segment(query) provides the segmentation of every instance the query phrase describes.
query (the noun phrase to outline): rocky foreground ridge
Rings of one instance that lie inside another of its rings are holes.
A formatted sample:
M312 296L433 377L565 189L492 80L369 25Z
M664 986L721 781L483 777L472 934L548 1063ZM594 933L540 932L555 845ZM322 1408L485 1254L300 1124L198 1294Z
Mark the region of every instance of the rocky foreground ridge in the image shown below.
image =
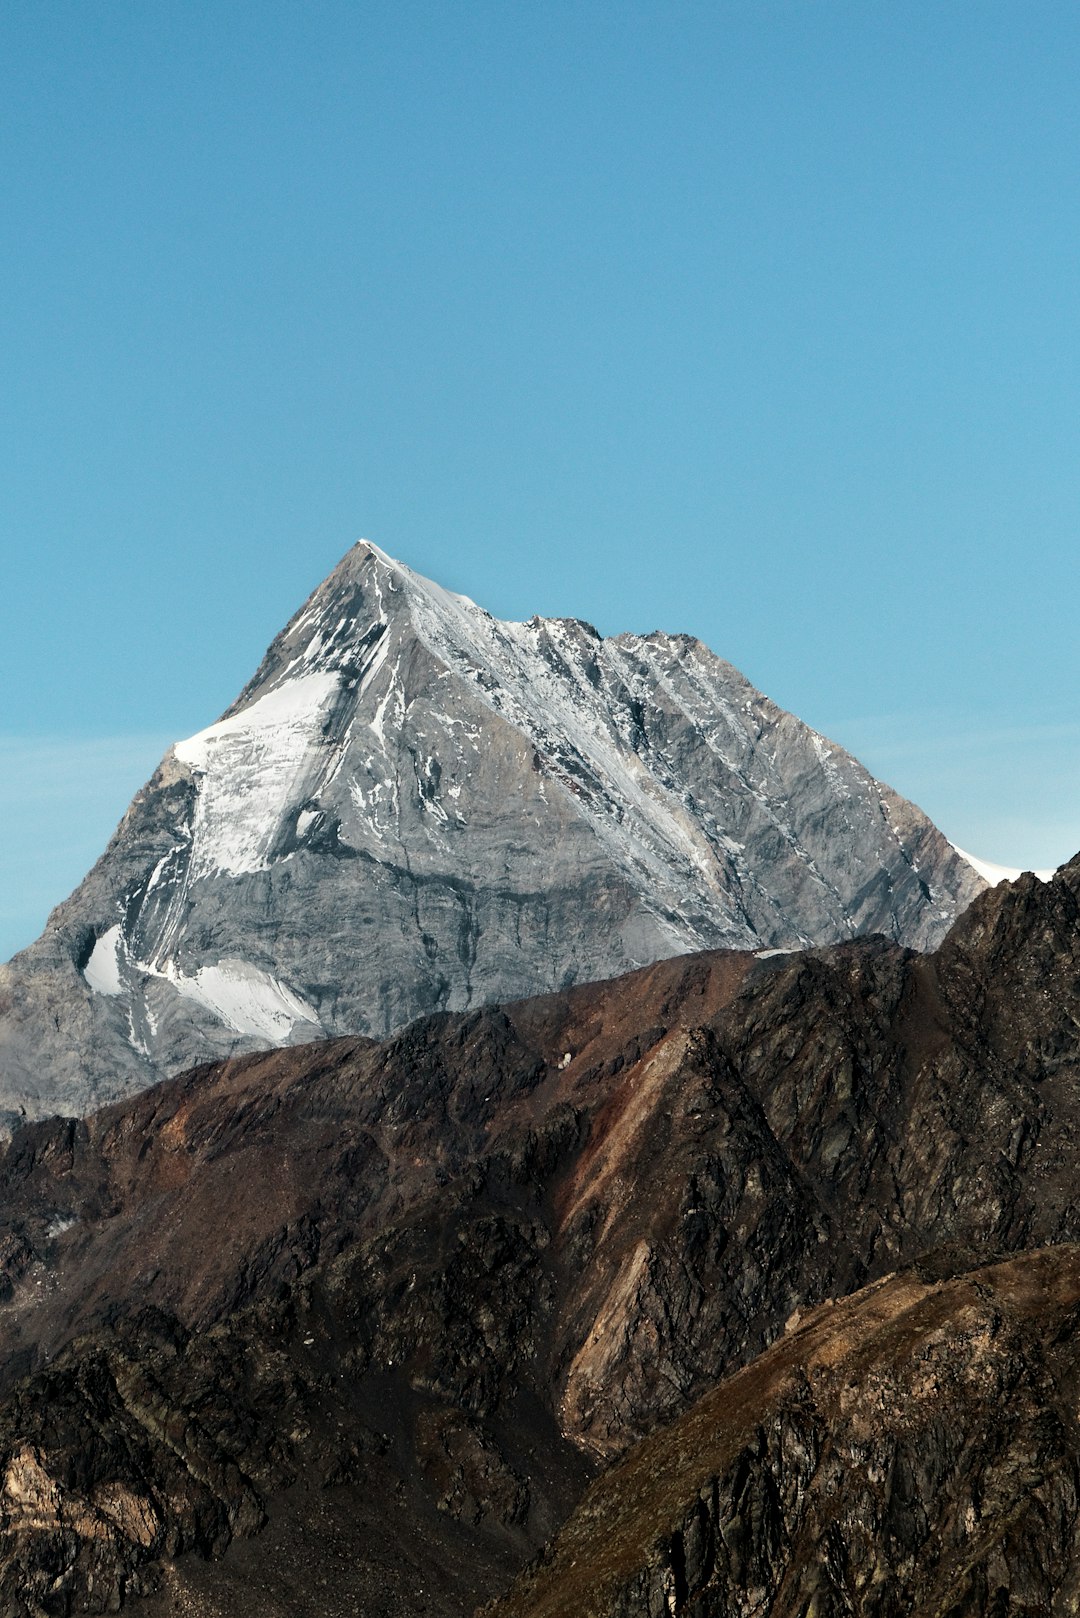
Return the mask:
M788 955L708 952L536 999L421 1020L387 1041L331 1041L208 1065L81 1121L50 1120L19 1129L0 1160L3 1360L0 1380L0 1609L18 1616L110 1611L129 1604L150 1618L339 1618L407 1612L461 1618L489 1599L506 1618L764 1615L1026 1615L1072 1611L1080 1577L1080 1363L1080 857L1045 885L1030 877L983 894L930 956L876 937Z
M387 1035L427 1011L460 1010L608 976L651 961L702 948L796 948L878 931L910 947L932 947L985 882L916 808L873 779L856 761L758 693L739 673L689 636L625 634L606 639L576 619L505 623L359 543L275 640L255 677L219 723L172 748L83 885L53 913L43 937L0 971L0 1115L78 1114L209 1058L337 1034Z
M749 1366L708 1394L687 1414L640 1445L589 1490L544 1562L526 1575L510 1597L485 1609L488 1618L751 1618L823 1618L827 1615L1050 1615L1075 1611L1080 1597L1080 1440L1076 1412L1080 1378L1080 1247L1049 1248L943 1280L909 1270L792 1319L784 1337Z

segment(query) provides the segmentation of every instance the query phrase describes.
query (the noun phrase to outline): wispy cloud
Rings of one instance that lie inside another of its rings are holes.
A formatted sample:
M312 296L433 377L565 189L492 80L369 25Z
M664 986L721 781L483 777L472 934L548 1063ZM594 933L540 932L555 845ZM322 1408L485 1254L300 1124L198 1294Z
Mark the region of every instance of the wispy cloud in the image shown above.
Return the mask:
M5 959L40 933L50 909L75 887L102 851L135 791L147 780L172 739L155 733L91 738L0 736L0 959Z

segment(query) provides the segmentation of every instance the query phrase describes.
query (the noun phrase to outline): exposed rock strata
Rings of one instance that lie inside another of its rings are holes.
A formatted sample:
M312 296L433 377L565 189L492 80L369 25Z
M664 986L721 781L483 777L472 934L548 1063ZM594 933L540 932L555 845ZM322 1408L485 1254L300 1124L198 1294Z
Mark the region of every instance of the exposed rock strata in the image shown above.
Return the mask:
M605 976L685 951L709 947L800 947L877 931L919 949L934 944L984 883L919 810L870 777L853 759L755 691L739 673L690 637L660 634L603 637L577 620L504 623L358 544L273 643L258 673L220 723L172 748L83 885L54 912L41 939L0 972L0 1109L80 1113L203 1059L332 1034L386 1034L430 1010L463 1009Z
M92 1611L145 1587L148 1617L235 1618L255 1606L276 1618L423 1610L450 1618L497 1591L560 1525L590 1474L615 1462L776 1341L790 1318L917 1263L910 1299L987 1254L1080 1240L1080 859L1046 885L1027 879L982 896L932 957L875 938L784 957L719 952L663 962L623 979L463 1015L427 1018L389 1041L345 1040L239 1059L172 1080L82 1122L49 1121L19 1130L0 1160L0 1245L7 1299L0 1307L0 1469L14 1469L9 1518L0 1517L0 1589L47 1595L36 1570L58 1580L55 1611ZM1012 1279L985 1354L997 1380L966 1388L970 1292L952 1292L940 1342L964 1453L941 1448L932 1423L921 1432L942 1484L936 1496L916 1480L932 1546L968 1520L940 1515L1000 1474L1011 1489L1034 1433L1039 1466L1074 1464L1054 1355L1072 1353L1069 1313L1030 1316ZM823 1433L843 1403L841 1383L808 1425L801 1514L770 1519L793 1543L824 1510ZM1032 1483L1052 1531L1024 1521L1064 1602L1073 1506ZM964 1611L993 1613L1000 1574L1027 1590L1012 1541L994 1525L992 1546L963 1528L987 1575ZM846 1359L856 1411L882 1385L874 1355ZM746 1501L788 1488L763 1448ZM819 1613L914 1611L869 1604L874 1579ZM636 1570L659 1566L649 1537L620 1590L641 1609ZM1020 1399L999 1435L978 1413ZM302 1589L294 1570L311 1562L329 1585ZM860 1519L857 1501L836 1530L845 1544ZM859 1557L877 1534L874 1496ZM887 1370L905 1400L910 1367ZM841 1468L837 1501L856 1500ZM904 1527L896 1567L915 1542Z

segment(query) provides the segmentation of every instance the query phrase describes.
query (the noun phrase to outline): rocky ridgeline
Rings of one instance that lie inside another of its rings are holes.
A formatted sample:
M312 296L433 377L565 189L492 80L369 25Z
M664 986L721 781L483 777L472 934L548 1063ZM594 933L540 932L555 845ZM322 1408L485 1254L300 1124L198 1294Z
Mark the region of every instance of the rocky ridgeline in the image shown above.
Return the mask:
M874 932L919 949L936 943L984 882L916 808L873 779L853 759L755 691L738 672L688 636L625 634L606 639L575 619L508 624L358 544L274 642L256 676L221 721L171 749L82 887L53 913L43 937L0 972L0 1106L11 1117L83 1112L213 1056L349 1033L387 1034L428 1011L458 1010L591 980L697 948L798 948Z
M933 1283L909 1271L794 1319L785 1338L594 1483L542 1563L529 1571L509 1598L484 1609L488 1618L812 1618L1048 1615L1073 1610L1080 1591L1080 1451L1074 1411L1080 1368L1080 1249L1066 1245Z
M3 1361L0 1375L0 1596L13 1615L106 1611L137 1597L148 1618L342 1618L414 1611L455 1618L496 1597L509 1618L765 1615L1025 1614L1068 1610L1076 1589L1080 1443L1076 1422L1080 1149L1080 858L1046 885L1029 878L982 895L932 955L875 938L783 956L721 951L665 961L621 979L464 1014L426 1018L390 1039L313 1043L202 1068L80 1122L46 1121L18 1131L0 1161ZM544 1546L544 1559L500 1597Z

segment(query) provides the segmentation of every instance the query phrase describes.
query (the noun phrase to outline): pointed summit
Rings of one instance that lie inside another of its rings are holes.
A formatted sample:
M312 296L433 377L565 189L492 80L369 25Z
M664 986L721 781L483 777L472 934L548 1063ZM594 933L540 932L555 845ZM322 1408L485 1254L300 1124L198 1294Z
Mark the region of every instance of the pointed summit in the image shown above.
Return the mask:
M384 1034L422 1013L526 995L706 946L779 950L878 931L919 948L934 944L984 882L921 814L690 637L658 633L605 638L575 619L504 622L360 541L275 638L255 675L220 720L172 747L84 884L52 916L44 936L1 972L0 1105L77 1112L190 1064L237 1049L348 1032Z

